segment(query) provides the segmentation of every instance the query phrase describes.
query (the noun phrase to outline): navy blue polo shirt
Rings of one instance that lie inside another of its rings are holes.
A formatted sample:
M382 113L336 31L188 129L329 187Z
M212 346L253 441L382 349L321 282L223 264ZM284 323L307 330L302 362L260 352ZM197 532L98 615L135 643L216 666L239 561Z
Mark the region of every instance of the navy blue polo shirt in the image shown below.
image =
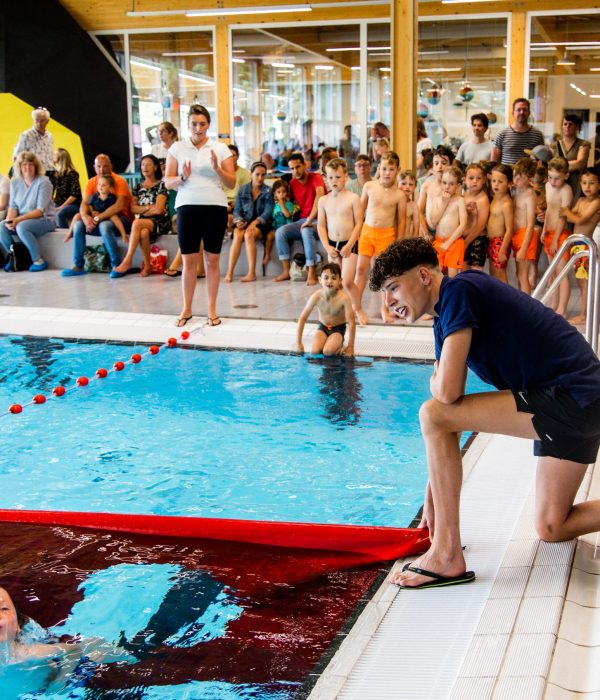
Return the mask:
M439 300L435 307L434 327L436 359L439 359L443 343L447 336L463 328L472 328L472 340L466 365L483 380L501 390L523 391L534 388L560 387L582 407L600 399L600 362L580 332L552 310L525 294L479 271L466 271L453 278L444 278L440 288Z

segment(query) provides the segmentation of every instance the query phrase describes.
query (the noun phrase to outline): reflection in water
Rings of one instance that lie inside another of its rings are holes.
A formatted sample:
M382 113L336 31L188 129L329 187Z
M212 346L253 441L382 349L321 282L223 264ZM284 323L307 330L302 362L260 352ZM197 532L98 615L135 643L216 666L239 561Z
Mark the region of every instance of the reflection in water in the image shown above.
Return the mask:
M52 370L52 366L56 361L53 352L64 350L64 342L50 339L27 336L10 339L11 345L21 346L26 359L33 369L34 373L29 380L25 382L24 386L43 390L48 390L57 384L65 384L69 382L69 377L59 377ZM5 375L0 374L0 382L6 381ZM6 372L12 372L12 368L7 363Z
M319 378L320 390L325 417L333 423L341 426L358 424L361 415L362 385L355 370L359 365L357 361L349 358L334 357L332 358L310 358L310 362L318 363L323 367Z

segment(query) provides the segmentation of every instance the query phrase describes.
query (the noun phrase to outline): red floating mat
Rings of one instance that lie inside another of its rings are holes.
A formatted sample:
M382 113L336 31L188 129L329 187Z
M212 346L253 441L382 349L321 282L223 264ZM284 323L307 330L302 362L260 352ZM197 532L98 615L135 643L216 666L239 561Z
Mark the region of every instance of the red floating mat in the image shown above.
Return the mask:
M367 563L397 559L426 550L430 545L427 529L281 522L173 516L27 510L0 510L0 521L75 527L167 537L196 538L238 542L297 549L329 551L354 555L348 558L355 563Z

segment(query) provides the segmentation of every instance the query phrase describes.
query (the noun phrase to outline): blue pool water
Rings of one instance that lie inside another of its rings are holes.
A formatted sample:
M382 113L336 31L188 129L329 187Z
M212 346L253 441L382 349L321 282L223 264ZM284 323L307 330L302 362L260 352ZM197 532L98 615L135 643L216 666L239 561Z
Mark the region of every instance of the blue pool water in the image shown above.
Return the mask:
M430 365L387 361L353 362L339 359L319 360L267 353L223 352L176 348L145 356L142 362L62 397L1 419L5 448L0 457L0 508L76 510L372 525L408 526L421 504L426 478L424 450L418 424L418 407L429 394ZM145 352L145 347L36 338L4 337L0 339L0 406L28 402L35 393L49 394L56 384L71 385L80 374L92 377L98 367L111 367L115 360L127 360L134 351ZM470 378L470 391L483 386Z

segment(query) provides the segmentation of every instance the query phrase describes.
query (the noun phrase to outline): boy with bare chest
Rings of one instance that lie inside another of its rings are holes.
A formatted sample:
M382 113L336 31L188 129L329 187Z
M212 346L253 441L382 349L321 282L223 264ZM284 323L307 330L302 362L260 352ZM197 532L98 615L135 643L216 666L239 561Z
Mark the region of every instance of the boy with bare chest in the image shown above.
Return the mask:
M381 158L379 179L364 183L361 205L365 214L365 218L358 244L358 260L356 278L359 297L361 301L366 284L371 259L378 255L397 239L403 238L406 224L406 211L407 199L405 194L397 188L396 182L399 169L399 158L395 152L390 151ZM360 303L361 314L357 309L359 321L363 326L368 322L368 318ZM382 312L387 314L387 307L382 307ZM384 320L388 320L384 314Z
M320 199L318 205L318 234L322 244L328 254L328 262L338 264L342 272L342 284L352 301L353 307L359 318L364 314L360 305L360 299L354 279L356 272L358 253L358 240L363 222L363 213L359 196L345 188L348 177L346 161L337 157L326 164L325 172L329 193Z
M444 169L442 176L442 191L440 195L433 198L430 218L430 222L435 228L436 234L433 244L438 256L439 265L442 272L447 271L448 277L453 277L461 271L464 265L464 258L465 242L464 235L467 224L467 215L466 206L461 191L462 171L458 167L450 166Z
M441 183L443 170L453 163L453 154L451 150L443 146L439 146L436 150L433 157L432 174L424 183L419 194L418 204L421 221L421 234L426 237L428 234L431 241L435 235L435 227L431 222L430 217L433 200L436 196L440 196L442 192L442 185Z
M552 159L548 164L548 180L546 184L546 200L547 206L541 239L549 261L553 260L556 254L570 233L567 227L566 217L560 212L571 206L573 195L571 187L565 182L569 172L568 163L565 159L558 157ZM570 294L570 282L567 275L560 283L558 293L558 304L555 309L558 314L565 317ZM566 252L557 264L556 270L557 274L563 269L569 258L569 252Z
M535 173L536 167L534 162L529 158L523 158L516 162L513 168L513 178L514 188L513 192L514 232L511 243L515 258L519 288L527 294L531 294L529 267L536 264L538 244L535 235L536 197L530 183Z

